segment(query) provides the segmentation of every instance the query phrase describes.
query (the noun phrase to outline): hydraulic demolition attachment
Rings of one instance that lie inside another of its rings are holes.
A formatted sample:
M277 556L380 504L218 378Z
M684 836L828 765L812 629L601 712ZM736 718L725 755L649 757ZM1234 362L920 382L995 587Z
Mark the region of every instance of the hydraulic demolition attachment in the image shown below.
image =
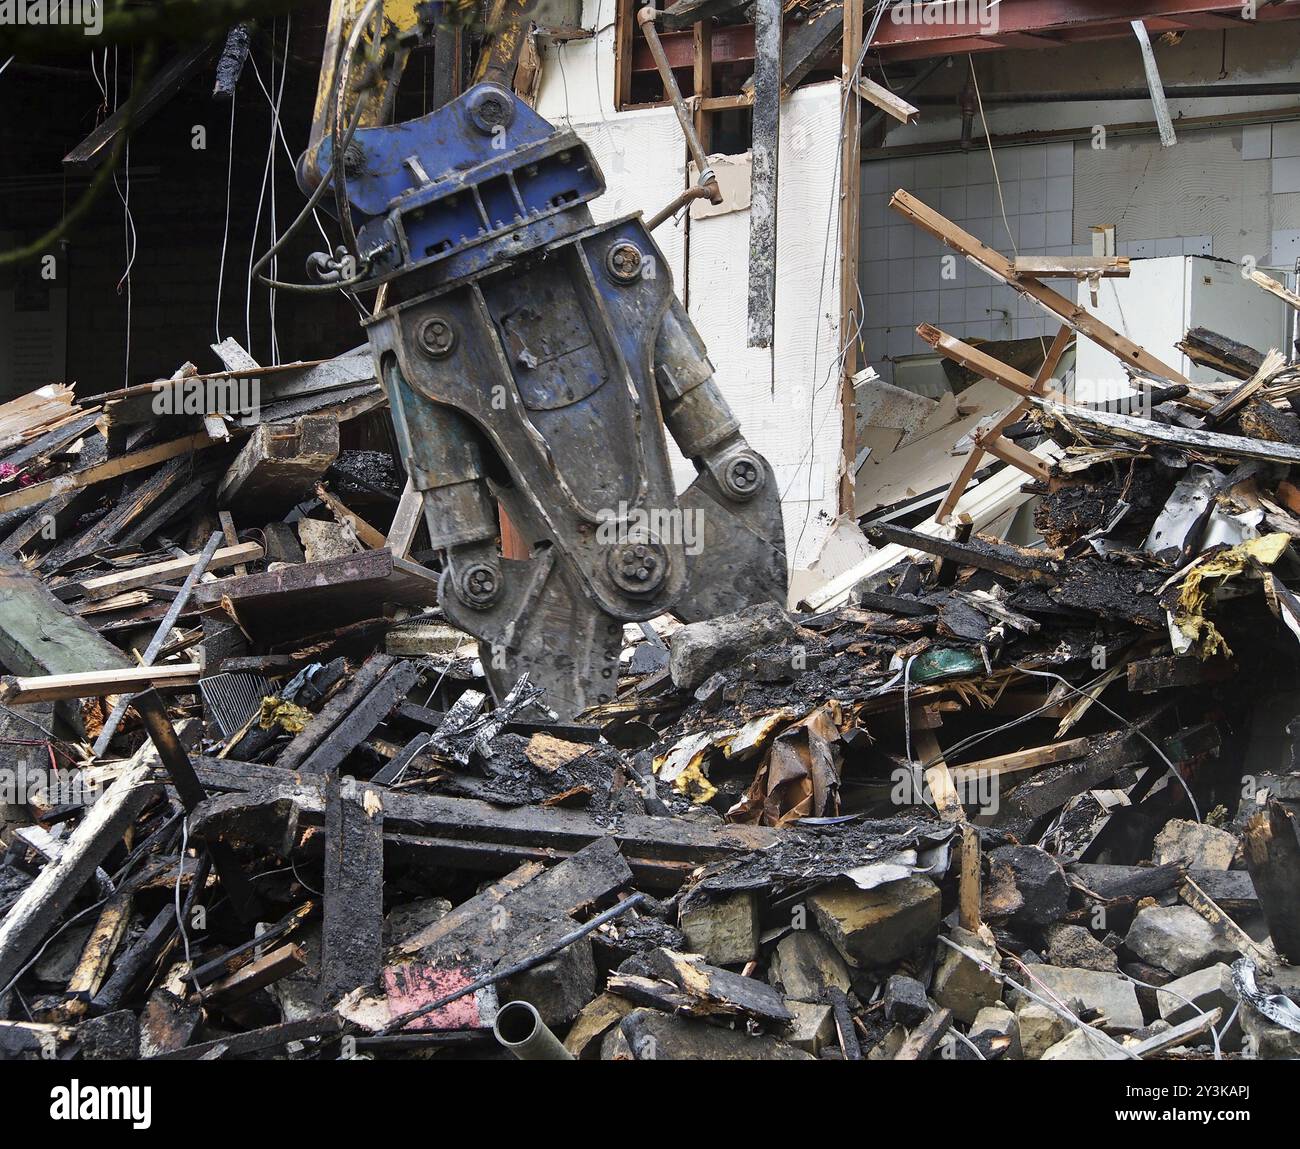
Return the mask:
M638 213L596 224L588 205L605 191L602 173L582 139L545 121L504 85L520 17L496 37L468 91L419 120L383 124L405 53L418 36L430 34L431 5L401 4L336 0L314 137L300 168L305 189L338 180L340 221L349 249L315 258L319 275L355 290L384 286L367 330L408 472L422 496L431 542L444 558L439 600L449 620L479 638L483 664L498 699L525 673L546 691L545 704L565 719L615 696L624 625L669 612L689 622L786 596L786 559L778 488L771 466L747 444L713 377L702 341L674 291L664 258ZM664 427L699 474L682 495L675 494ZM499 507L527 546L527 557L502 557Z

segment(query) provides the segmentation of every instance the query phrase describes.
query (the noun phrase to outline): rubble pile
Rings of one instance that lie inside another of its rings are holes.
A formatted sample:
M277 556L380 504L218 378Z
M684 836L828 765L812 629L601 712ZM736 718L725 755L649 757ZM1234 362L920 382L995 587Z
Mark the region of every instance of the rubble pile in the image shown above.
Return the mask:
M771 605L704 622L628 625L618 697L562 723L525 678L499 703L489 698L475 644L436 610L437 569L391 448L359 431L383 401L367 357L263 370L228 348L225 372L182 371L171 383L260 381L261 409L241 420L157 406L158 388L124 391L81 405L54 393L18 411L0 463L1 722L0 1056L170 1059L458 1056L554 1059L1112 1059L1300 1056L1300 777L1293 756L1297 656L1300 424L1286 367L1217 394L1153 387L1145 416L1034 401L1017 436L1050 447L1051 476L1028 485L1043 546L1019 547L964 525L933 535L885 514L863 524L874 556L834 601L790 613Z

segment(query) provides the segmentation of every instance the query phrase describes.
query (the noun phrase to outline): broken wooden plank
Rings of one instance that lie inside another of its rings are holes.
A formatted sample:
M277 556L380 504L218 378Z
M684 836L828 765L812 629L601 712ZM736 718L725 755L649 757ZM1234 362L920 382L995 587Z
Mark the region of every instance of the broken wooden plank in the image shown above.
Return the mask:
M372 688L360 697L345 689L334 701L347 706L345 714L297 768L306 773L324 774L337 770L340 762L378 726L415 685L421 674L421 664L401 659L389 668Z
M199 586L194 597L198 603L212 605L230 602L242 625L251 634L269 639L281 634L312 634L381 614L385 602L427 607L437 604L437 574L413 561L399 558L386 548L309 563L297 563L281 569Z
M236 1000L247 996L305 967L307 963L304 951L297 944L287 943L247 963L236 971L206 987L202 993L205 1000Z
M1127 687L1133 693L1147 693L1226 681L1237 673L1237 664L1221 657L1204 660L1191 656L1168 655L1135 660L1127 665Z
M1172 147L1178 142L1155 55L1145 23L1138 18L1129 22L1138 41L1161 144L1165 147Z
M959 924L964 929L976 934L980 930L982 890L981 855L979 831L973 826L966 822L962 827L961 847L959 856L958 901Z
M204 1060L211 1056L236 1058L282 1049L289 1044L317 1038L328 1038L338 1035L345 1026L344 1020L332 1011L314 1015L308 1018L226 1036L157 1055L150 1060Z
M1249 874L1239 870L1213 870L1197 867L1188 870L1176 862L1160 866L1129 866L1093 863L1074 863L1067 871L1079 884L1107 901L1137 901L1146 897L1154 897L1181 886L1186 876L1192 878L1200 888L1220 906L1235 911L1258 912L1259 900Z
M933 730L925 727L918 727L913 730L914 750L924 767L924 778L934 803L943 821L948 822L961 822L965 820L965 812L954 783L953 777Z
M333 731L371 691L396 660L385 654L376 654L369 659L353 674L352 678L333 695L309 721L277 759L277 767L297 771Z
M1067 406L1031 396L1032 403L1067 423L1095 429L1115 438L1144 445L1155 442L1203 454L1242 459L1257 459L1294 465L1300 462L1300 447L1209 431L1189 429L1118 413Z
M337 522L350 528L361 543L371 549L381 549L389 544L384 534L372 526L350 509L321 483L317 483L315 488L317 496L325 505Z
M1097 787L1123 769L1141 764L1148 752L1148 746L1130 731L1100 736L1093 753L1079 761L1046 767L1032 778L1019 784L1006 795L1006 803L1026 815L1036 818L1055 810L1077 795Z
M1276 349L1270 349L1261 361L1260 365L1249 380L1244 381L1216 403L1204 416L1205 427L1212 428L1245 405L1286 363L1286 358Z
M1077 738L1004 754L964 764L953 768L954 781L961 786L973 783L983 776L994 776L1036 769L1049 765L1075 760L1091 752L1095 746L1095 740L1088 738Z
M1190 329L1184 339L1174 346L1183 353L1195 364L1210 367L1223 374L1240 379L1248 379L1257 372L1264 356L1254 348L1202 327Z
M931 324L924 323L916 328L917 336L946 358L1004 386L1022 398L1027 398L1035 394L1055 395L1062 401L1065 397L1052 390L1040 391L1036 379L1005 364L978 348L947 334Z
M1078 304L1036 280L1017 279L1013 263L901 188L892 198L889 206L949 247L972 259L999 280L1026 296L1085 336L1114 353L1124 363L1171 382L1192 385L1180 373L1091 315Z
M174 559L89 578L77 584L68 584L79 589L88 598L96 600L105 599L127 590L163 583L188 575L200 561L198 555ZM207 563L207 570L217 570L231 567L239 563L254 561L264 556L261 545L249 542L217 549Z
M153 667L134 666L111 670L37 676L6 676L0 680L0 696L7 705L33 702L108 696L128 692L142 691L150 688L171 689L195 686L202 674L202 668L197 662Z
M131 131L137 131L182 89L188 81L202 69L215 47L215 42L203 42L182 49L149 81L141 93L108 116L84 139L65 155L63 162L65 172L70 175L86 175L98 168L112 153L119 136L127 130L129 120Z
M187 604L194 587L210 562L222 537L221 532L214 532L182 585L180 592L172 602L145 650L139 660L141 667L152 667L170 637L171 631ZM103 756L130 702L127 697L118 701L104 722L103 726L92 747L95 756Z
M409 552L423 517L423 493L415 488L412 480L408 478L387 536L387 545L395 556L404 559Z
M1247 278L1255 284L1284 302L1293 309L1300 310L1300 296L1290 291L1275 280L1256 269L1251 271Z
M951 1027L953 1018L951 1011L947 1009L937 1009L911 1032L892 1059L902 1061L918 1061L927 1059L937 1049Z
M58 920L147 805L161 794L161 787L153 781L151 766L143 761L125 771L92 806L71 835L59 857L46 865L0 921L0 994L6 989L44 938L53 930Z
M718 17L745 6L746 0L677 0L662 11L659 17L660 22L666 30L673 31L685 29L696 23Z
M1013 269L1018 276L1038 279L1045 278L1125 278L1131 275L1131 263L1128 257L1091 255L1087 256L1016 256L1013 262Z
M126 935L130 922L133 899L130 890L123 890L108 901L101 911L82 950L81 956L66 988L69 997L85 1001L92 999L102 987L117 949Z
M59 424L20 447L4 455L3 463L19 472L26 464L46 460L68 447L93 430L100 414L99 407L78 414L74 419Z
M207 794L158 694L152 688L130 699L131 704L144 725L157 758L166 770L187 814L192 813ZM224 894L228 897L236 914L245 922L253 922L259 909L259 898L245 874L232 848L223 841L210 841L206 852L218 872Z
M53 552L46 566L51 570L102 550L118 540L128 527L142 517L183 479L188 468L187 460L177 458L168 461L157 471L116 502L109 512L65 546L56 548L58 565L49 565L55 561Z
M339 455L339 422L330 414L305 416L291 424L262 423L257 426L218 485L217 502L223 508L257 508L261 513L271 514L288 509L311 493L319 479Z
M0 665L20 675L57 674L70 673L92 667L107 669L130 668L132 662L121 650L105 639L58 600L37 577L12 560L1 560L0 565Z
M788 29L782 45L782 87L787 93L798 87L809 74L829 56L836 43L842 39L844 10L841 0L823 0L809 12L806 19ZM742 85L742 94L752 94L754 87L754 77L750 76Z
M962 566L970 566L990 571L1018 581L1027 581L1050 586L1059 582L1060 571L1058 563L1043 552L1031 554L1005 544L997 544L977 537L965 544L938 538L892 524L879 522L870 524L867 529L868 538L875 544L894 544L913 550L934 555Z
M204 431L182 438L144 448L106 460L78 470L0 495L0 516L16 510L37 505L56 495L71 491L81 490L99 483L185 455L214 446L215 442Z
M394 844L400 835L451 850L461 844L480 867L504 872L518 864L516 858L555 857L575 852L598 838L614 837L628 858L685 864L686 870L671 869L676 885L698 864L766 847L780 840L779 832L764 827L731 824L715 827L685 820L628 814L613 829L594 816L573 809L527 807L503 808L475 799L451 798L390 789L384 793L385 841ZM281 842L292 808L302 825L322 823L325 806L325 778L205 758L195 760L195 769L206 786L230 791L209 797L195 816L192 832L206 825L213 836L228 836L232 842Z
M919 116L919 110L900 96L865 75L860 75L855 88L861 97L902 124L909 125L915 122Z

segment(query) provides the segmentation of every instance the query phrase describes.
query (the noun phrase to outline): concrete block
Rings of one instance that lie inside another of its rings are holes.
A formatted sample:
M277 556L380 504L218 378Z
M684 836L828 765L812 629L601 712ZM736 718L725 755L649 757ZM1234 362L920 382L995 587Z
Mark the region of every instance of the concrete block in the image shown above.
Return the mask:
M864 891L849 883L821 890L808 900L820 928L850 965L872 967L885 966L901 959L936 937L940 918L940 890L931 880L919 875Z
M703 956L706 962L720 966L744 964L757 955L760 931L758 898L756 893L745 891L714 902L699 901L681 915L680 923L689 951Z

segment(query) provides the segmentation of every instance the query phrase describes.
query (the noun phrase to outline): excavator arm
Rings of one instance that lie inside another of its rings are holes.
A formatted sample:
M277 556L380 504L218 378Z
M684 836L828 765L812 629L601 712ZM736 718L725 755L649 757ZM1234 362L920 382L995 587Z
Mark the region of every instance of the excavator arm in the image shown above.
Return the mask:
M674 293L668 266L639 213L596 224L588 205L606 190L600 167L577 133L551 125L509 89L531 10L517 0L497 0L471 88L420 119L389 124L395 86L411 48L434 29L431 5L366 0L336 0L311 147L301 166L306 188L328 179L342 194L340 220L355 258L351 287L387 286L378 310L364 322L408 474L422 495L431 542L441 557L440 604L450 620L478 638L487 677L499 699L525 674L545 691L545 706L565 719L615 698L624 625L671 612L689 620L734 611L752 602L785 600L787 572L779 495L771 466L747 444L713 377L703 344ZM666 445L669 432L700 474L687 491L677 494ZM527 545L526 558L500 554L498 506Z

